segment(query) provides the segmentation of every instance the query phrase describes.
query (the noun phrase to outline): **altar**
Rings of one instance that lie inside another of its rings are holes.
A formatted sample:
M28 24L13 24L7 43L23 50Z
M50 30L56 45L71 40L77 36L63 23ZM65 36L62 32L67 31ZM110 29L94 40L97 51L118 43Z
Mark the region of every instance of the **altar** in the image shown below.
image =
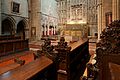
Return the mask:
M64 29L63 34L65 38L66 42L73 41L78 41L82 38L87 38L88 31L87 26L86 24L66 24L66 27Z

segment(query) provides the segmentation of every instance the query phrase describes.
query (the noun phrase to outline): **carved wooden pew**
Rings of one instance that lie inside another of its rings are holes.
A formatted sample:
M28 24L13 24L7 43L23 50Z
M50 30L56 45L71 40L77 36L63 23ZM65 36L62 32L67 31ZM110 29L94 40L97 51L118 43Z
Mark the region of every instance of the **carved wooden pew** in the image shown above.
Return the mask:
M0 35L0 41L4 41L11 40L21 39L21 36L9 35Z
M57 56L58 54L60 61L59 68L58 72L61 73L63 72L66 76L66 80L80 80L80 76L82 76L86 67L86 63L88 62L90 57L88 49L88 41L87 39L78 41L78 42L73 43L68 46L63 37L62 36L59 43L58 41L58 45L55 47L55 51L56 49L58 52Z
M9 55L9 54L21 51L29 50L28 44L28 40L14 39L16 40L8 40L0 41L0 58L2 56Z
M17 63L13 63L6 66L2 67L0 67L0 74L4 73L12 69L16 68L20 66L21 65Z
M48 39L45 39L44 44L40 47L43 49L39 50L37 50L34 54L33 52L34 60L41 57L43 55L44 55L53 60L53 62L56 57L56 54L54 50L53 51L54 48L51 44L51 43L50 39L46 38Z
M25 64L25 60L19 59L20 58L16 58L15 57L14 62L20 64L20 66L24 65Z
M8 65L3 67L0 67L0 74L4 73L10 70L21 66L25 64L25 60L22 60L18 58L15 58L14 61L14 63Z
M44 43L44 45L42 45L42 50L38 51L36 51L38 52L33 54L34 56L35 61L38 57L38 59L41 58L41 55L45 55L46 56L54 62L58 70L58 72L61 72L59 73L64 72L66 75L66 80L79 80L80 78L80 76L82 76L86 67L86 63L88 62L90 57L88 49L88 41L87 39L83 40L73 43L68 46L63 37L62 36L59 43L58 41L58 45L53 47L52 45L51 47L51 43L49 39L46 39Z
M117 73L120 72L120 70L119 68L117 69L110 67L112 66L111 64L119 65L120 67L120 20L118 20L113 22L109 25L109 26L105 28L101 35L101 40L97 43L97 47L96 51L97 55L97 60L99 72L98 75L98 80L119 80L120 78L120 74ZM115 75L117 76L112 76ZM117 71L118 69L119 71Z
M41 56L41 57L35 60L34 61L24 65L8 71L0 75L0 80L57 80L57 73L56 68L53 63L53 61L48 58L44 56Z

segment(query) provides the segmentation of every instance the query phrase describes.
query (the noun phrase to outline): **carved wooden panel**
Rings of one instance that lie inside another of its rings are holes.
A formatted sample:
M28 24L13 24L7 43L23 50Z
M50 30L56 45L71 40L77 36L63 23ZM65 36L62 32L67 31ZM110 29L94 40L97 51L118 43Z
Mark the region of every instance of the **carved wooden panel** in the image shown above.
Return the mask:
M97 43L97 47L99 47L103 49L104 51L104 55L105 53L108 54L116 54L120 53L120 20L115 20L117 21L112 22L109 26L104 29L101 35L101 39L99 43Z
M60 59L59 68L58 72L66 74L67 78L64 80L80 80L80 76L82 76L86 67L86 64L89 60L90 56L89 55L88 46L88 42L87 38L86 40L81 40L77 42L75 42L69 45L67 45L67 41L66 43L64 37L61 37L60 42L58 42L58 44L55 49L57 52L58 50L58 55Z
M29 49L28 44L28 40L16 40L12 39L14 40L8 40L0 41L0 56L8 55L9 54L14 53L18 51L22 51L27 50Z
M98 80L113 80L112 77L111 72L111 68L109 68L109 63L112 63L120 65L120 20L115 20L117 21L113 21L109 26L104 29L101 35L101 40L97 43L97 47L96 51L97 55L97 59L99 71ZM118 75L117 73L116 75Z

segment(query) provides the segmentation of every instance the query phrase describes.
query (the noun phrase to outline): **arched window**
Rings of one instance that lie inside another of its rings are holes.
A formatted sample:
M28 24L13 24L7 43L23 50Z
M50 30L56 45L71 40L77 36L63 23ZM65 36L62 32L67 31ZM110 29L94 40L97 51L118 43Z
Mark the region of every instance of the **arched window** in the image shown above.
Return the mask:
M26 26L24 21L23 20L21 21L17 24L17 29L16 34L20 36L21 36L22 39L25 39L25 28Z

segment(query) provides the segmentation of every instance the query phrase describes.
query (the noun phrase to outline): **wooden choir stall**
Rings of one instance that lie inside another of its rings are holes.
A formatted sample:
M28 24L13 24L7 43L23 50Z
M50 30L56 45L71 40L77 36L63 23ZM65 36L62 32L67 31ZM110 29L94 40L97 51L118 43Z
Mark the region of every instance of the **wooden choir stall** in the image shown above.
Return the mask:
M115 20L117 21L112 22L109 26L105 28L101 35L101 40L97 43L97 47L96 51L97 55L97 64L99 71L98 70L98 75L97 80L120 80L120 20Z
M57 80L56 72L57 72L54 63L53 65L53 61L48 58L44 56L41 56L41 57L29 63L24 65L8 71L0 75L0 80Z
M60 42L58 42L58 45L54 46L51 45L51 41L49 39L45 41L44 45L42 45L42 49L38 51L36 52L38 53L33 53L34 59L35 60L29 63L18 67L14 69L8 71L0 75L0 80L60 80L59 75L60 74L66 75L64 76L65 80L80 80L80 78L83 74L84 72L86 67L86 63L88 62L90 58L88 44L88 39L84 39L73 43L71 43L68 45L66 41L65 43L64 37L61 37Z
M0 58L2 56L9 55L9 54L18 52L22 51L29 50L28 43L28 39L24 40L26 39L21 39L21 36L9 35L1 35L0 38Z
M56 51L58 51L58 54L60 61L59 63L58 74L62 74L66 76L65 77L66 79L64 80L80 80L80 78L83 74L85 70L86 66L86 64L89 60L90 58L89 51L88 46L89 48L88 44L89 46L88 41L88 39L81 40L70 44L68 45L67 46L67 41L66 43L64 37L61 37L60 42L58 42L58 44L55 48Z
M88 47L89 47L88 39L84 39L73 43L71 43L68 45L67 41L66 43L64 37L61 37L60 40L57 45L53 46L51 45L51 41L48 39L45 40L44 45L42 45L42 50L37 52L38 53L34 54L34 59L37 60L35 59L40 58L41 55L45 55L52 60L53 60L54 64L55 63L57 71L58 80L62 80L61 79L60 77L64 77L64 80L80 80L80 78L83 74L85 70L87 62L88 62L90 58L89 51ZM65 76L60 76L63 75ZM49 80L51 80L50 78Z

